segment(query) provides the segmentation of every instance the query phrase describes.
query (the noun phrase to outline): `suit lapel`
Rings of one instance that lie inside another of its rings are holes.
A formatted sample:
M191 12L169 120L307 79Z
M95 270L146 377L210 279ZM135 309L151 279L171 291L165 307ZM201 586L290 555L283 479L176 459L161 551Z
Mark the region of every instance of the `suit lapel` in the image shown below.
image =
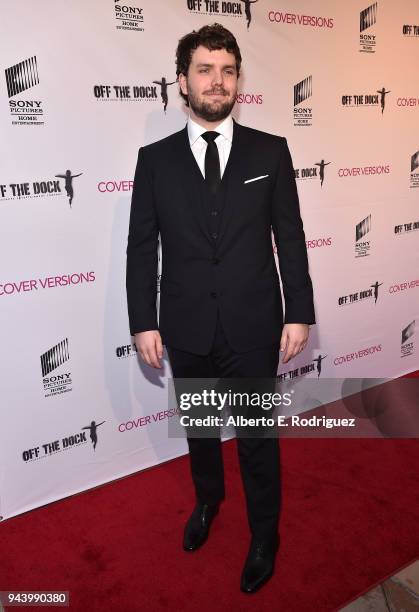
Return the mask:
M247 166L247 155L244 129L233 119L233 135L232 146L225 170L224 175L226 179L226 183L224 193L224 205L220 225L218 243L219 245L227 229L229 223L238 204L242 187L244 173Z
M203 233L211 244L212 241L207 222L207 213L204 201L202 195L202 186L204 179L192 152L189 142L187 126L179 132L173 149L174 155L174 164L184 193L186 198L188 214L191 214L197 221Z

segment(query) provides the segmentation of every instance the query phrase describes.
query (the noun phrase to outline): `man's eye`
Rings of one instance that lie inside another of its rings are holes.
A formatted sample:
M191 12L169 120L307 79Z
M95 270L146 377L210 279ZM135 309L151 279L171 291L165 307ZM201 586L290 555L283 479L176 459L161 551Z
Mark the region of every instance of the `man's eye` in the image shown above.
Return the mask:
M200 69L199 72L208 72L208 69L204 68L206 69Z

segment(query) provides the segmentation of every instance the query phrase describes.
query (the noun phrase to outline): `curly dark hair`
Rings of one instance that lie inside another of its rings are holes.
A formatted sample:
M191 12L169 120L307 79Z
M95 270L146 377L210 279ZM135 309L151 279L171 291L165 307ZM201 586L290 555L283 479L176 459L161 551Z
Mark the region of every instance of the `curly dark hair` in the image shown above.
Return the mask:
M179 41L176 53L176 73L178 78L180 73L187 76L193 52L200 44L210 50L224 49L235 56L237 76L239 77L242 59L239 47L233 34L220 24L215 23L211 25L202 26L198 31L194 30L182 37ZM188 97L180 89L180 94L184 100L187 106L189 106Z

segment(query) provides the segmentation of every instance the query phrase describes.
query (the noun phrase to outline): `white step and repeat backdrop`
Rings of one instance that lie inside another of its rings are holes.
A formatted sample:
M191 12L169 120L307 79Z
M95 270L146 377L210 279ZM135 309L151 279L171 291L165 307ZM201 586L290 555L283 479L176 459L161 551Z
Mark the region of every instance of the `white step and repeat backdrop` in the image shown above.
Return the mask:
M417 0L352 0L348 2L301 0L214 1L196 0L21 0L18 7L0 0L1 75L0 80L1 347L0 514L3 519L186 453L186 440L168 438L168 420L177 417L167 398L167 378L172 375L166 358L161 372L139 364L128 328L125 289L125 254L132 184L138 148L184 127L187 116L175 82L175 49L180 36L207 23L220 22L236 34L244 59L235 116L240 123L287 137L295 167L315 295L317 319L307 349L289 365L280 364L279 375L324 378L395 377L419 368L415 323L419 315L418 229L419 225L419 89L417 75L419 55L419 5ZM162 95L162 82L167 84L167 106Z

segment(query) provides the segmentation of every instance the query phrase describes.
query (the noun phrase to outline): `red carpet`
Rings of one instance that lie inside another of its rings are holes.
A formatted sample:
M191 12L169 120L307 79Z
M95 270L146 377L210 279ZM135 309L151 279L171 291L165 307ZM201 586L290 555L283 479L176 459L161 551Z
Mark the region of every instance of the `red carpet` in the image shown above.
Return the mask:
M239 474L235 440L224 443L227 498L214 522L208 543L197 552L188 554L181 549L182 530L194 502L189 473L189 458L185 456L151 469L8 520L1 525L0 590L69 590L71 610L153 611L181 609L194 611L218 609L305 612L314 606L321 611L332 611L418 557L419 545L419 454L417 440L283 439L281 443L284 501L281 525L282 546L278 555L276 575L260 592L249 596L239 592L239 579L249 540L244 501Z

